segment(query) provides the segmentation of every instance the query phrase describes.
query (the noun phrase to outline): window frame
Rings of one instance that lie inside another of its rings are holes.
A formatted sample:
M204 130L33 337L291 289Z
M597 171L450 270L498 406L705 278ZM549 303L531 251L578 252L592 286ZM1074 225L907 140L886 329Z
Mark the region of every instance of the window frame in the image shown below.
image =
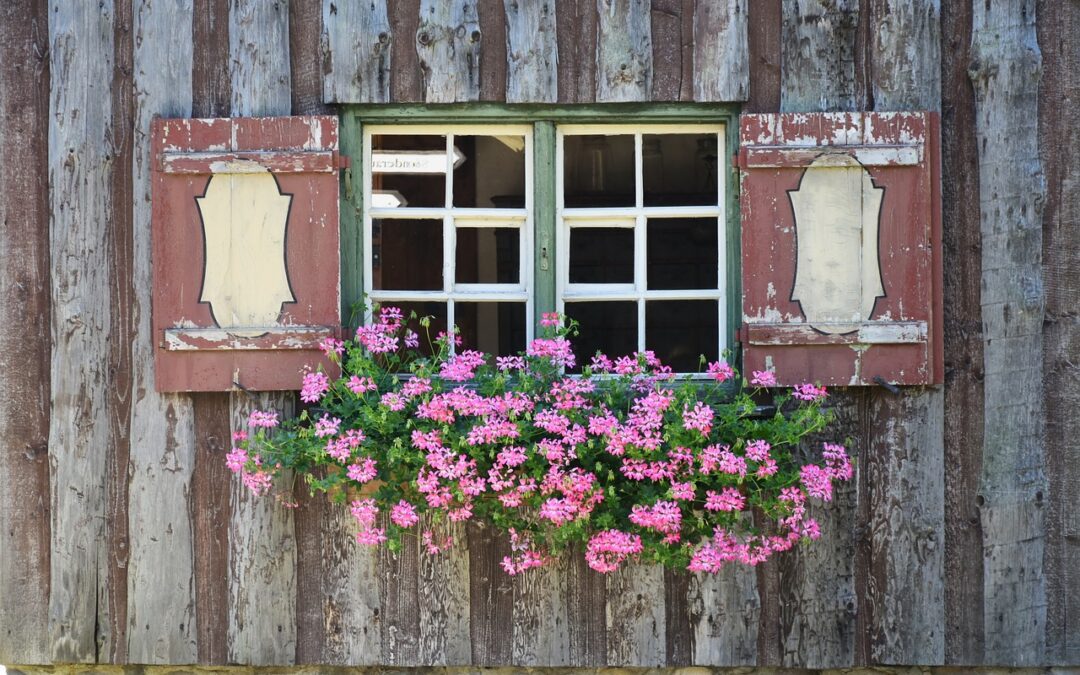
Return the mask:
M729 361L737 358L736 330L741 322L741 263L737 168L726 159L737 154L739 105L729 104L665 103L643 104L513 105L495 103L439 104L373 104L344 106L341 111L341 153L349 158L351 167L342 172L341 209L341 272L342 316L347 327L353 329L365 319L352 311L363 298L367 266L365 234L365 158L370 150L364 145L365 127L412 126L429 131L439 127L474 127L478 130L493 125L532 125L532 165L525 169L532 174L532 209L528 209L534 235L521 243L531 251L530 273L532 291L526 311L532 313L532 322L525 328L529 335L538 334L542 313L561 309L559 281L556 276L559 243L557 125L579 125L640 127L650 125L723 125L725 146L719 150L717 175L722 191L721 209L725 224L723 235L724 260L720 260L724 287L720 301L725 320L721 321L720 350L727 350Z

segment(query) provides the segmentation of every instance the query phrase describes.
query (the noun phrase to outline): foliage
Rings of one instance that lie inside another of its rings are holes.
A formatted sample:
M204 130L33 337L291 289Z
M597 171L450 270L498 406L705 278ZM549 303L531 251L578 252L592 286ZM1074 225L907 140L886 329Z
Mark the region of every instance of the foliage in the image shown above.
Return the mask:
M269 491L275 474L286 469L304 477L312 489L350 503L361 544L400 546L403 537L420 535L429 553L437 553L453 543L433 536L432 522L481 519L510 534L513 552L501 564L512 575L542 564L574 543L583 543L588 564L597 571L610 573L630 558L714 573L729 561L754 564L820 534L816 521L808 515L808 499L831 500L833 480L849 480L853 471L843 446L825 443L818 461L802 461L797 450L802 438L825 429L830 415L821 408L826 390L809 384L775 394L776 413L762 416L753 396L776 382L771 372L755 372L748 383L723 361L706 365L705 378L677 377L648 351L612 360L598 353L579 375L566 375L576 360L570 344L578 327L555 314L544 315L544 333L520 355L494 358L461 347L457 334L440 334L421 352L416 318L386 306L347 343L328 339L323 348L342 372L338 378L321 371L306 374L300 398L313 406L283 424L275 411L257 411L250 416L251 434L238 433L227 463L257 495ZM429 319L421 318L418 326L427 333Z

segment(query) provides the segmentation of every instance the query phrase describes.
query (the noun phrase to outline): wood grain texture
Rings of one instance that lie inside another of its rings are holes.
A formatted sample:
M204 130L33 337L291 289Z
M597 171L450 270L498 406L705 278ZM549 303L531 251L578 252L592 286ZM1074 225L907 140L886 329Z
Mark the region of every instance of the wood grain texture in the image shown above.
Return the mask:
M749 82L748 98L744 110L748 112L774 112L780 109L782 9L782 0L755 0L748 5L747 31Z
M857 109L855 70L856 33L859 20L859 0L783 0L781 87L781 107L784 112L825 111L843 111Z
M92 5L52 2L50 8L50 113L49 117L50 233L52 316L51 411L49 441L52 504L50 605L49 612L50 659L56 662L93 662L112 653L112 638L108 630L108 552L106 548L106 479L109 455L109 399L110 255L108 247L112 170L108 132L112 116L113 2Z
M558 52L556 8L554 0L541 0L534 2L524 2L520 0L504 0L507 53L506 58L506 81L505 98L507 103L555 103L558 99L558 73L557 62ZM488 70L483 73L486 80Z
M693 99L694 68L694 0L655 0L651 5L651 22L653 75L651 101L687 101Z
M323 0L322 20L327 40L324 81L324 100L328 103L384 103L390 100L392 40L396 37L411 42L411 37L391 30L386 0Z
M593 0L555 0L558 52L557 67L558 102L563 103L589 103L596 101L596 58L598 22L597 3Z
M657 565L648 565L641 563L626 563L617 571L607 575L607 636L606 641L607 665L618 666L660 666L666 663L665 585L663 568Z
M685 666L693 663L694 641L693 628L697 618L690 604L691 575L685 570L665 568L664 572L665 616L665 665L670 666Z
M391 51L391 61L394 65L391 74L391 98L394 103L423 102L423 76L420 67L415 38L419 24L420 8L420 0L396 0L388 5L388 12L392 30Z
M1017 0L988 5L974 3L971 76L975 94L977 139L979 149L982 250L982 284L981 301L985 346L985 425L979 510L983 533L985 662L1014 665L1035 665L1045 663L1047 596L1043 562L1045 553L1047 477L1042 424L1044 410L1042 389L1044 296L1042 269L1042 216L1045 187L1038 150L1038 84L1042 61L1035 30L1034 0Z
M228 661L250 665L291 665L294 661L296 646L296 546L292 511L274 498L273 493L289 490L291 477L283 475L277 479L272 493L257 498L236 479L231 482L231 516L229 528L228 610ZM252 410L277 410L283 419L292 415L291 394L265 393L252 395L240 392L230 394L231 431L248 430L247 419Z
M756 665L761 603L759 596L755 570L745 565L729 564L716 575L697 574L690 577L689 594L691 601L693 664L706 666L725 666Z
M946 3L942 8L942 120L943 184L944 333L946 372L944 393L945 429L945 578L951 582L945 585L945 659L947 663L979 663L983 652L983 577L981 528L976 500L982 461L983 421L983 348L980 297L981 279L979 181L974 96L967 69L971 59L971 3ZM964 583L951 583L955 579L963 579Z
M648 101L652 91L652 53L651 20L648 0L597 0L596 85L596 102L635 102Z
M127 482L127 509L130 552L127 568L128 629L126 662L157 664L187 663L197 660L195 605L193 509L190 498L195 459L195 446L192 403L188 396L157 394L154 390L153 354L157 346L151 328L151 214L150 191L151 154L149 133L152 116L185 117L191 114L193 60L191 34L193 6L190 0L165 4L140 2L134 8L132 30L134 111L131 119L125 121L134 128L132 151L129 156L131 183L124 208L131 204L129 244L115 248L131 258L117 261L116 270L128 267L126 293L113 300L114 314L130 313L126 333L114 326L113 344L124 343L130 351L130 378L125 392L130 401L130 468L122 474Z
M472 656L471 639L469 554L465 529L461 523L433 522L431 514L422 517L421 526L424 530L432 532L435 542L441 543L451 539L453 544L449 549L434 555L421 551L419 559L418 603L419 623L418 656L414 664L441 666L470 665Z
M926 389L905 389L899 396L875 389L870 410L872 429L865 470L869 541L866 604L859 612L865 614L866 660L875 664L935 665L945 662L944 547L945 534L944 443L944 398L941 388ZM884 111L913 110L941 110L940 13L938 0L909 1L873 0L863 18L869 38L866 75L874 108Z
M566 556L547 565L513 577L513 606L511 624L513 639L511 663L518 666L547 666L556 667L570 664L570 645L567 585Z
M500 102L505 101L507 94L509 47L507 29L507 11L504 7L503 0L477 0L478 16L481 34L486 38L480 53L480 100Z
M232 481L231 514L229 528L229 600L228 657L230 661L254 665L288 665L294 662L296 649L296 546L293 513L270 498L253 498L238 481ZM231 114L235 116L284 115L291 109L288 7L283 1L232 0L229 16ZM259 394L256 401L241 392L230 394L230 422L233 431L246 429L247 416L253 408L280 410L286 418L293 408L293 395L288 393Z
M694 100L700 102L743 101L749 97L749 59L747 25L748 13L747 0L720 0L713 2L698 2L696 8L694 22Z
M418 537L406 536L400 551L391 552L388 547L381 547L378 567L380 575L379 585L381 612L381 664L392 666L406 666L419 662L420 636L420 612L419 585L420 543Z
M321 0L292 0L289 4L289 43L292 110L294 114L324 114L329 110L323 103L324 75L330 51L324 40L323 6Z
M594 571L584 561L584 546L572 548L567 554L566 577L566 591L569 644L569 660L571 667L604 666L608 660L607 637L607 577Z
M230 0L193 0L193 19L192 32L193 52L192 97L193 104L192 113L193 117L218 117L228 115L232 100L230 76L229 33Z
M1047 182L1047 196L1043 218L1043 269L1046 303L1044 326L1044 372L1045 430L1047 442L1047 471L1050 482L1047 519L1048 531L1046 560L1047 588L1047 663L1080 663L1080 550L1080 516L1074 507L1080 487L1080 417L1074 412L1080 408L1080 321L1075 300L1080 297L1080 278L1074 262L1080 259L1080 126L1070 122L1069 102L1080 100L1080 52L1072 38L1080 29L1080 8L1076 4L1039 2L1036 8L1038 39L1044 62L1039 92L1039 147Z
M467 526L469 574L469 613L471 656L471 664L478 666L497 666L511 663L512 657L514 630L512 625L514 604L514 586L512 578L499 566L503 558L511 554L508 536L495 531L494 527L478 521L470 521Z
M0 372L4 372L0 416L0 438L7 439L0 455L0 598L0 663L42 664L49 661L50 501L48 452L50 384L48 133L48 52L47 1L26 0L0 5L0 115L6 122L0 129L0 194L19 197L0 199Z
M421 0L419 22L415 36L416 49L423 78L424 101L428 103L453 103L479 100L480 90L480 70L481 34L476 0Z
M250 117L288 114L291 108L291 85L289 46L288 3L284 0L232 0L229 13L230 76L231 102L230 111L232 115Z

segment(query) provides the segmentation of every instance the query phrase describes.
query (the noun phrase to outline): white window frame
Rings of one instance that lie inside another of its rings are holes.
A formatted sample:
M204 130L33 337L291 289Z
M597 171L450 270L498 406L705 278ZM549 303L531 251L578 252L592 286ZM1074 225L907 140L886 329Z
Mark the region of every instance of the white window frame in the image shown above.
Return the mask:
M526 320L526 342L534 338L534 280L533 265L534 229L533 124L494 124L438 125L380 124L363 126L363 241L364 257L363 288L365 296L373 302L383 303L406 302L445 302L448 329L455 325L455 302L516 302L524 304ZM372 136L406 136L425 135L446 136L446 174L444 203L442 207L372 207ZM482 136L524 136L525 198L524 208L505 209L453 207L453 162L454 137L459 135ZM441 219L443 224L443 290L419 291L378 290L373 288L372 224L374 219ZM482 227L520 228L519 282L515 284L456 284L456 236L457 228ZM366 323L372 321L370 303L367 309Z
M565 313L567 302L602 301L635 301L637 306L637 347L640 352L646 350L646 302L652 300L712 300L717 302L718 357L722 358L727 346L727 325L728 297L726 261L727 257L727 196L725 190L725 173L721 160L727 144L725 124L564 124L556 125L556 261L556 303L559 313ZM643 178L643 136L657 134L698 134L717 133L718 164L717 171L717 206L645 206ZM576 135L634 135L635 204L627 207L565 207L564 182L564 155L565 137ZM717 289L649 290L647 286L647 221L649 217L684 218L717 218ZM634 230L634 283L590 284L569 282L569 244L571 228L622 227Z

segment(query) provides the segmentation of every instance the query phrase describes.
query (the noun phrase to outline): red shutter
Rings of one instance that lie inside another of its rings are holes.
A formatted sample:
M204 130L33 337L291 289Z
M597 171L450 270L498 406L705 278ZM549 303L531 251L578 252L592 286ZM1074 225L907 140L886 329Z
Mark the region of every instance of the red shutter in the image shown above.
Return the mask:
M156 338L155 379L157 391L226 391L238 385L251 390L297 389L305 369L325 364L318 343L340 332L338 129L334 116L216 119L155 119L153 126L153 325Z
M941 295L941 259L939 118L935 113L796 113L742 115L738 163L741 173L743 324L741 331L745 371L773 370L780 384L811 382L837 386L881 384L919 385L941 383L943 375Z

